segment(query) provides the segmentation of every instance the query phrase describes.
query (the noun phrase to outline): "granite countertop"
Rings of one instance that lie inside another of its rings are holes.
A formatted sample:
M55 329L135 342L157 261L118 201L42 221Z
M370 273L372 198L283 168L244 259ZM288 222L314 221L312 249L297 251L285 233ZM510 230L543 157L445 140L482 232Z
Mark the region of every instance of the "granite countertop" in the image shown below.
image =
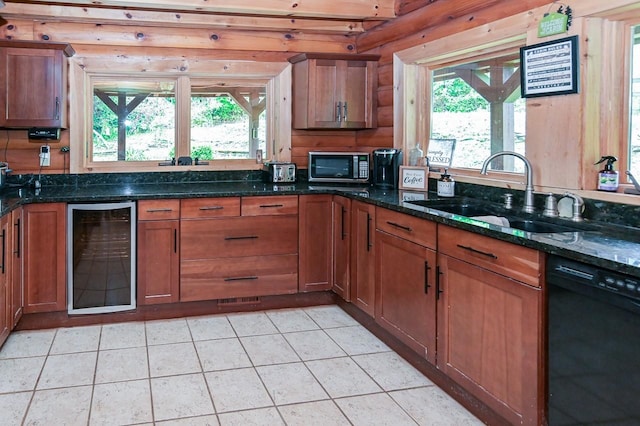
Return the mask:
M167 198L189 198L235 196L292 195L328 193L341 195L462 229L569 258L634 276L640 278L640 230L593 222L575 224L566 219L556 219L555 222L577 229L571 232L547 233L531 233L475 220L412 204L407 200L416 199L432 199L437 196L432 193L410 193L367 186L349 186L310 184L303 182L286 185L269 184L258 181L202 181L194 182L128 183L80 185L44 185L40 190L11 188L5 190L0 196L0 214L4 215L22 204L46 202L84 203Z

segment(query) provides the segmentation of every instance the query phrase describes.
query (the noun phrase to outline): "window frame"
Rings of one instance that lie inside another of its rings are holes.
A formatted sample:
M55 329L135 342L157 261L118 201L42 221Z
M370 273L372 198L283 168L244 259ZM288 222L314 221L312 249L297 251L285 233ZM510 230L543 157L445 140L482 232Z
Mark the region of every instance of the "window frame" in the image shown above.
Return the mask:
M111 58L75 57L70 59L69 77L71 94L76 94L69 104L70 116L70 173L146 172L228 170L258 170L263 166L254 159L230 159L210 160L208 165L176 166L159 166L157 161L94 161L90 158L93 122L93 78L115 77L122 79L138 77L148 79L176 79L176 156L188 156L191 119L190 114L190 101L191 79L198 81L206 80L237 84L245 80L249 84L265 81L266 85L268 115L266 129L267 148L269 152L263 153L265 159L290 162L291 150L291 65L287 62L273 62L206 60L199 60L185 66L184 59L180 60L181 65L175 66L176 59L156 58L137 58L133 59Z

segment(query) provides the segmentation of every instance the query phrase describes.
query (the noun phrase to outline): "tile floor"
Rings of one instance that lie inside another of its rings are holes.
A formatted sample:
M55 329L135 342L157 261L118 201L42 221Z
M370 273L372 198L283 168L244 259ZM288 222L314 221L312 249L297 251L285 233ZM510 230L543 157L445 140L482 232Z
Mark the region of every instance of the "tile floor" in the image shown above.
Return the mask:
M0 425L276 425L477 425L479 421L337 306L319 306L307 308L116 324L13 333L0 351Z

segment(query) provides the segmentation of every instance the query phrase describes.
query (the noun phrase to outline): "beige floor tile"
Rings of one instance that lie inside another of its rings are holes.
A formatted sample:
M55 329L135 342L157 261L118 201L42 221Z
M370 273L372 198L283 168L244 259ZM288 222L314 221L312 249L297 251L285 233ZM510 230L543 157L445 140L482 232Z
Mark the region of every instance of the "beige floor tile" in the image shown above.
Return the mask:
M153 345L188 342L192 341L190 332L186 320L181 318L181 319L150 321L146 322L145 327L148 345Z
M326 329L327 334L349 355L357 355L390 351L390 348L371 333L363 327L358 325L358 326L336 328Z
M220 423L223 426L272 426L285 425L276 409L272 407L237 412L225 413L219 415Z
M219 426L219 422L216 415L210 415L206 416L192 417L187 418L177 419L158 422L154 423L158 426Z
M98 384L94 388L89 425L103 425L107 426L116 425L126 425L135 423L148 422L153 420L151 405L151 398L150 385L148 380L140 380L136 381L131 381L103 384Z
M62 328L58 330L53 341L50 354L62 354L94 351L98 350L101 330L102 326L89 326L83 327Z
M33 357L31 358L21 358L0 360L0 393L16 392L23 391L29 391L34 390L39 376L46 359L45 357Z
M98 353L97 365L95 379L95 383L103 383L133 380L149 378L149 373L147 351L146 347L117 349L102 351Z
M257 312L253 313L247 313L233 314L227 316L238 337L272 334L278 333L277 329L264 312Z
M306 362L307 366L332 398L335 398L381 392L382 390L352 359L346 357L312 361Z
M248 368L246 369L240 369L205 373L206 380L212 396L216 409L218 413L250 409L272 406L273 403L254 368Z
M396 391L389 394L399 405L421 425L445 426L452 425L479 426L483 424L456 401L439 388L434 386L420 388Z
M305 312L322 328L331 328L360 325L359 323L336 305L326 305L324 306L320 306L305 308Z
M280 405L297 403L328 399L328 395L309 371L303 363L294 363L257 367L256 369L275 404Z
M96 364L97 352L82 352L84 353L65 354L48 356L37 385L37 389L46 389L85 385L89 385L93 383L94 375Z
M120 323L103 325L100 343L100 350L116 349L120 349L146 346L145 323L143 322L129 322L125 323Z
M255 366L276 364L300 361L300 359L282 335L279 334L275 335L271 335L242 337L240 340L251 360Z
M333 401L318 401L277 407L288 426L348 426L350 423Z
M82 426L87 425L89 415L92 391L91 386L83 386L69 388L42 390L36 391L29 409L24 425L29 426L49 425Z
M225 339L201 341L196 341L195 345L202 367L204 371L213 371L251 367L252 363L241 344L239 339L235 338Z
M181 343L151 346L148 347L149 367L151 377L156 377L183 374L197 373L202 371L200 364L194 345L191 343Z
M40 356L44 356L48 354L56 332L54 328L53 330L29 331L25 331L13 332L0 350L0 359Z
M229 321L226 316L211 316L209 317L204 317L188 318L187 321L189 327L194 341L208 340L230 338L237 337Z
M7 426L20 426L32 396L32 392L20 392L18 393L0 394L0 425Z
M384 352L382 353L354 356L353 360L362 368L386 391L433 385L433 383L407 362L394 352Z
M301 309L285 309L281 310L266 311L266 313L269 318L274 324L280 333L298 332L301 331L315 330L319 329L318 325Z
M214 414L215 413L204 378L202 374L191 374L189 375L174 376L159 378L155 378L151 379L152 398L154 411L155 420L165 420Z
M334 400L336 403L351 422L355 426L389 425L398 426L410 425L414 426L418 424L408 415L386 394L380 393L346 398Z
M346 353L322 330L309 331L290 333L285 334L284 337L303 361L330 358L346 356Z

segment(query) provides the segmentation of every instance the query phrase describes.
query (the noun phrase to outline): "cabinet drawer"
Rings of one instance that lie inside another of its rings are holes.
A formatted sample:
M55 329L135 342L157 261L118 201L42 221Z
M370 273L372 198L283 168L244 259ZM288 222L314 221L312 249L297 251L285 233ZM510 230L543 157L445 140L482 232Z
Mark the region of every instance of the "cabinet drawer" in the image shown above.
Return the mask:
M222 198L210 198L186 199L181 201L181 218L186 219L211 218L219 217L240 216L240 197L224 197Z
M501 274L533 286L540 287L543 267L543 254L536 250L458 229L441 225L438 231L438 248L439 252Z
M415 217L383 208L376 208L376 228L380 230L426 247L435 249L436 245L436 223L423 219Z
M242 297L249 297L280 294L287 294L296 293L298 289L297 278L298 255L293 254L278 256L254 256L229 259L220 259L185 261L181 262L181 284L180 297L181 301L190 301Z
M180 215L180 200L174 199L169 200L142 200L138 201L138 220L144 221L155 220L170 220L179 219Z
M281 254L298 254L298 225L297 216L257 216L203 220L181 221L181 259L206 259Z
M298 214L298 196L255 196L253 197L242 197L242 216L278 215L294 215Z

